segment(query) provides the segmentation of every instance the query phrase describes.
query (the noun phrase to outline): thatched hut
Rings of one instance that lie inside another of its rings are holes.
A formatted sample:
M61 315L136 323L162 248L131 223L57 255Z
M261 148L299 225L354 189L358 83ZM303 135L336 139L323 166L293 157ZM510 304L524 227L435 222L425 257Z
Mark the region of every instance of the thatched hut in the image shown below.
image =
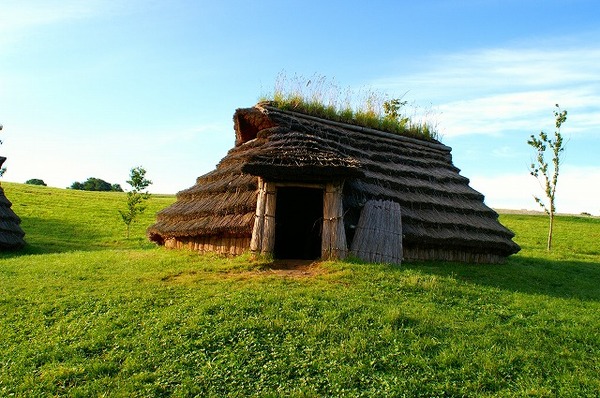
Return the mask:
M4 251L7 250L15 250L20 249L25 246L24 236L25 234L20 225L21 220L13 211L11 208L12 204L7 198L1 185L0 186L0 250ZM0 157L0 166L1 168L6 159L5 157Z
M198 178L195 185L178 193L176 203L158 213L157 222L148 229L149 239L170 248L187 248L235 255L249 250L282 258L344 258L352 244L363 207L371 200L396 202L402 210L394 217L402 219L390 225L401 225L401 256L406 260L444 260L486 263L498 263L521 248L512 241L514 234L499 223L497 213L484 204L484 196L470 187L469 182L452 163L451 148L435 141L407 137L279 109L263 102L251 108L239 109L234 114L235 145L212 171ZM389 227L374 225L375 229L385 230Z

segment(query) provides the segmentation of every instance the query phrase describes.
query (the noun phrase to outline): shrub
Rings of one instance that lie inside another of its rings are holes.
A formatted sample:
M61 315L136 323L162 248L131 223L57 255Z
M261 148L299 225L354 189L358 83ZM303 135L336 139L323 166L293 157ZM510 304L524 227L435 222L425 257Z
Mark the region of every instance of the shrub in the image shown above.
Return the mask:
M123 192L123 190L119 184L111 184L101 179L93 177L89 177L84 183L78 182L74 182L70 187L70 189L78 190L95 191L104 191Z
M25 182L25 184L33 185L46 186L48 185L41 179L37 179L33 178L35 179L30 179Z

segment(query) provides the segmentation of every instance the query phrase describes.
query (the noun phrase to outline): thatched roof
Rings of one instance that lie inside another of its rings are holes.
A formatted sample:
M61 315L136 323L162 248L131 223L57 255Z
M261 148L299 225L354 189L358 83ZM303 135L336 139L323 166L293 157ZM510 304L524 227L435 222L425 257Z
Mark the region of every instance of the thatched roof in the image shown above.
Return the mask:
M19 249L25 246L24 236L25 234L19 225L21 221L19 217L15 214L11 208L12 204L7 198L2 187L0 185L0 250L14 250ZM0 157L0 168L6 159L5 157Z
M490 254L504 257L517 252L520 248L512 240L514 234L499 223L497 213L485 205L483 195L471 188L468 181L452 163L451 148L436 141L427 141L317 118L294 112L284 111L263 103L249 109L238 109L233 117L237 145L223 158L214 171L198 178L194 186L178 193L176 203L157 214L157 222L148 231L151 239L159 243L168 238L188 238L201 235L251 236L256 203L257 176L274 181L297 182L315 182L345 180L344 193L345 224L349 232L357 224L361 209L368 200L389 200L399 203L402 209L402 220L405 248L417 250L449 249L459 251Z

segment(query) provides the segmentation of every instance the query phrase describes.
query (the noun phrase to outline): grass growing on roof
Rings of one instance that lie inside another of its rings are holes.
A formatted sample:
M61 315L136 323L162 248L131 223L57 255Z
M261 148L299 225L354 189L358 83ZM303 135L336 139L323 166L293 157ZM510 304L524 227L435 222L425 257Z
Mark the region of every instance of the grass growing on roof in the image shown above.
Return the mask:
M357 94L348 88L343 90L333 81L323 76L315 75L310 78L296 75L290 79L281 72L276 79L273 94L260 97L260 101L269 102L277 108L298 112L330 120L427 140L439 140L439 134L431 124L424 121L416 121L412 118L402 113L394 114L388 111L385 105L397 101L400 110L406 106L408 101L400 101L400 99L389 99L385 94L372 90Z
M139 397L184 396L483 396L596 396L600 385L600 218L558 216L554 252L545 251L545 216L501 215L501 221L516 232L516 240L524 249L502 266L473 265L427 262L393 266L337 262L324 263L311 276L285 276L245 257L231 259L182 251L172 251L127 239L115 209L123 203L123 193L89 193L2 183L16 213L24 217L25 237L35 250L0 255L0 396L134 396ZM145 220L135 227L138 235L153 221L150 208ZM150 207L154 199L171 203L175 197L151 198Z

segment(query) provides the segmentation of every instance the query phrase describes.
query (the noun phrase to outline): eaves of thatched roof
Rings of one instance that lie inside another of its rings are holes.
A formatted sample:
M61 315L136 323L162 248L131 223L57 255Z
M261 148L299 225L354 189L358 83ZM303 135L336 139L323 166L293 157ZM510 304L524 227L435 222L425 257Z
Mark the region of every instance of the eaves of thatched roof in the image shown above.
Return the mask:
M468 181L452 163L451 148L436 141L427 141L321 119L312 116L281 110L264 103L251 108L237 110L234 116L236 144L217 166L215 170L199 178L194 186L179 193L175 204L159 213L156 224L149 229L150 239L161 242L168 238L189 237L201 235L251 236L256 204L257 176L274 181L303 182L315 183L336 180L344 180L344 203L346 227L352 230L365 203L370 200L390 200L401 204L404 246L416 250L455 250L476 253L489 253L503 258L520 250L512 240L514 234L498 222L498 215L484 203L483 195L471 188Z

